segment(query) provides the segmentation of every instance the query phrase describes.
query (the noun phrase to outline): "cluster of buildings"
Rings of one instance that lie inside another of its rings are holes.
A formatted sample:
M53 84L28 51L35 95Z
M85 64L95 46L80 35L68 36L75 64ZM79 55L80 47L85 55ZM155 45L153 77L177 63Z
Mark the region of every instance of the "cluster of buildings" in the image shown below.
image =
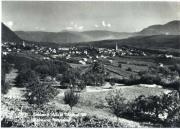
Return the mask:
M116 44L115 48L103 48L85 47L60 47L56 48L44 46L41 46L34 43L35 44L29 44L23 41L23 42L18 44L14 42L3 42L2 45L2 53L3 55L7 55L10 52L17 52L17 53L25 51L27 52L27 51L34 54L38 54L42 56L44 60L55 59L64 59L68 61L69 60L76 59L77 56L76 64L77 62L84 65L88 63L94 62L98 60L99 59L105 59L109 57L122 56L146 56L146 53L138 49L128 47L124 47L118 48L118 45Z

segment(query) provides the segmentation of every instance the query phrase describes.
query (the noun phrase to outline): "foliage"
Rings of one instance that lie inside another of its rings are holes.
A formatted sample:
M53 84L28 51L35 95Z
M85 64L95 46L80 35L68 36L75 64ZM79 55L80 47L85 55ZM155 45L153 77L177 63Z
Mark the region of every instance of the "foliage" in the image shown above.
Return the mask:
M74 106L78 103L80 96L76 93L75 93L73 89L71 89L67 91L64 93L64 99L63 99L66 105L67 103L70 107L72 111L73 106Z
M8 82L5 82L5 83L1 85L1 93L3 94L7 94L9 89L12 87Z
M177 91L173 91L167 94L164 94L160 96L149 96L147 97L143 95L141 95L133 101L131 102L126 102L125 98L122 97L122 94L116 91L108 97L106 99L110 108L116 116L120 117L124 117L126 118L135 120L140 121L148 121L158 123L164 124L162 125L167 126L173 126L171 127L179 126L180 121L180 107L179 94Z
M27 103L33 104L37 104L35 105L41 106L45 103L49 102L52 99L58 94L58 91L51 86L47 84L42 83L34 81L34 82L29 83L29 86L27 87L27 91L25 95L26 99L29 102Z
M86 84L90 85L101 86L105 83L106 72L105 71L104 64L103 66L102 62L96 62L90 66L89 71L87 71L84 75L84 79L86 83Z
M36 75L35 71L33 71L29 69L30 70L24 71L25 70L20 71L18 75L15 79L15 83L17 87L24 87L28 86L28 83L30 83L34 81L36 82L40 79L37 78L39 78L37 74Z
M43 77L48 76L48 75L50 71L49 67L45 64L43 65L37 65L34 70L38 73Z
M172 88L176 90L180 93L180 80L174 80L176 81L172 81L171 83L166 84L162 83L163 86L168 88Z
M170 67L169 68L173 71L177 71L179 74L180 76L180 64L176 64Z
M63 87L67 87L67 88L72 86L73 88L77 87L78 89L83 90L86 86L85 82L84 81L82 76L79 71L81 70L73 68L72 68L70 69L69 69L63 74L61 84Z
M122 68L122 65L119 61L118 66L120 68Z
M10 72L12 68L12 65L7 62L8 61L3 60L2 62L1 77L1 92L2 94L6 94L11 87L11 85L9 85L9 83L5 81L6 77L6 74Z
M140 79L140 82L143 82L145 84L159 84L161 80L161 79L157 74L153 74L146 72L148 73L143 74Z
M132 71L132 68L128 67L127 70L128 71Z
M106 100L110 108L114 114L118 117L120 117L123 113L126 108L125 100L126 100L123 96L122 98L123 95L121 91L118 91L116 90L112 92L106 97Z

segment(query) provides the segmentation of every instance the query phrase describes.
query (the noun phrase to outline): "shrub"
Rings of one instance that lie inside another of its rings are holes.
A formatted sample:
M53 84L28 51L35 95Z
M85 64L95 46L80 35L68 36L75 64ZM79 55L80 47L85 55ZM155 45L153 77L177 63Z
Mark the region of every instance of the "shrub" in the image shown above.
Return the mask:
M83 76L86 84L90 85L101 86L105 83L105 78L107 75L105 72L105 70L104 65L100 62L96 62L90 66L89 69Z
M39 79L38 75L35 73L35 71L28 69L30 70L24 71L19 72L18 76L15 78L15 83L17 87L24 87L28 86L28 83L30 83L34 81L36 81L36 83Z
M168 84L164 84L162 81L162 84L163 86L168 88L172 88L176 90L180 93L180 80L176 80Z
M125 100L127 100L123 97L122 97L123 95L121 91L116 90L116 91L111 92L106 98L106 100L110 108L114 114L115 115L118 117L120 117L123 113L125 110L127 106L126 107Z
M173 92L166 94L161 95L163 96L150 96L146 97L143 95L142 95L135 99L135 100L132 104L131 112L135 119L142 121L148 120L146 121L159 122L165 124L167 124L171 117L172 119L176 113L180 111L179 108L180 108L179 101L179 95L177 92L173 91ZM163 117L163 118L161 117L162 115ZM166 115L167 113L167 117Z
M63 99L66 105L67 103L70 107L72 111L73 106L74 106L78 103L80 96L76 93L75 93L73 89L71 89L67 91L64 93L64 99Z
M61 84L63 87L67 87L68 88L71 84L75 89L76 85L78 89L83 90L86 86L85 82L84 82L83 78L80 74L79 69L75 69L71 68L72 69L69 69L65 72L61 78L62 78Z
M5 81L6 77L6 74L10 72L12 70L12 66L7 62L3 60L2 62L1 77L1 92L2 94L6 94L11 87L11 85L9 85L9 83Z
M175 66L175 70L179 73L180 76L180 64L176 64Z
M38 82L34 82L36 81L29 83L28 88L27 86L27 91L25 95L26 99L27 99L28 103L33 104L37 104L35 105L41 106L45 103L49 102L52 99L58 94L58 91L51 86L49 85Z
M147 97L143 95L141 95L133 101L131 102L126 102L125 98L123 96L122 98L122 93L118 91L114 92L112 92L107 98L106 96L106 100L110 108L117 117L124 117L130 119L132 119L138 121L148 121L156 123L160 123L164 125L165 126L170 126L175 127L175 125L178 126L180 125L180 110L179 93L175 91L173 91L167 94L164 94L160 96L149 96Z
M49 69L48 65L44 65L46 64L42 65L38 65L35 67L35 71L40 74L40 75L44 77L45 76L49 75Z
M122 64L120 63L118 63L118 67L121 68L122 68Z
M151 84L160 84L161 79L160 76L149 73L145 73L147 74L143 74L140 79L140 80L142 83Z
M127 71L131 71L133 70L129 67L125 70Z
M5 82L5 83L1 85L1 93L3 94L7 94L9 89L12 87L9 83Z

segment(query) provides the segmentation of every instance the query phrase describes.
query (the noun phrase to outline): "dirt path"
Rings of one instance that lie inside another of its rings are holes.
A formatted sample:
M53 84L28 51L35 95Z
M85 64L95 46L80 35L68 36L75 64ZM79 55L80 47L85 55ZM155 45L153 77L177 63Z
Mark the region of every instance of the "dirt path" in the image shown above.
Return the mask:
M9 82L9 85L13 86L11 87L13 88L9 89L8 93L4 95L4 97L11 98L20 99L24 99L24 96L23 98L25 88L20 88L14 87L15 85L15 78L16 78L18 74L18 70L17 69L13 69L10 73L6 74L6 82Z
M18 74L17 75L18 70L16 69L12 69L7 75L6 73L6 77L5 81L8 82L9 82L10 85L14 86L14 82L16 77Z

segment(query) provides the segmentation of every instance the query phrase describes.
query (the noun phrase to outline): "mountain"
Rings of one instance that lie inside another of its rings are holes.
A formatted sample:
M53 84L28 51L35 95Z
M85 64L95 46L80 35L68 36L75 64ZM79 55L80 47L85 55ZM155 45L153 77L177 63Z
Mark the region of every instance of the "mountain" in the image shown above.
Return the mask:
M16 34L21 38L25 40L40 42L50 42L62 44L63 43L69 43L86 42L103 40L120 39L125 39L130 37L139 36L158 35L180 35L180 21L176 20L175 20L162 25L153 25L146 28L139 32L134 33L116 32L109 31L105 30L94 30L81 32L73 31L52 32L34 31L15 31Z
M1 29L2 29L1 33L2 37L1 37L3 42L8 42L6 41L15 42L22 42L22 40L12 31L5 25L2 23L1 24Z
M163 35L161 34L166 35L180 35L180 21L176 20L169 22L163 25L153 25L146 28L139 32L138 35Z
M14 42L18 44L22 44L24 40L27 44L34 44L42 46L53 47L51 48L56 48L60 45L59 44L50 42L41 42L31 41L27 40L29 41L20 38L10 29L3 23L1 25L2 29L1 33L2 41L5 42Z
M109 31L101 30L94 30L92 31L86 31L82 32L70 31L54 32L50 32L32 31L15 31L16 34L23 39L32 41L43 42L47 42L62 43L68 43L81 42L85 42L101 40L110 39L120 39L129 37L133 35L134 34L128 33L122 33Z
M141 48L145 48L147 49L152 48L150 49L159 48L167 48L180 49L180 35L152 35L150 36L141 36L131 37L126 39L116 40L108 40L96 41L84 43L68 44L62 44L65 46L72 46L70 45L77 46L87 46L91 45L97 47L114 48L115 48L116 44L119 46L125 46L123 45L134 47Z

